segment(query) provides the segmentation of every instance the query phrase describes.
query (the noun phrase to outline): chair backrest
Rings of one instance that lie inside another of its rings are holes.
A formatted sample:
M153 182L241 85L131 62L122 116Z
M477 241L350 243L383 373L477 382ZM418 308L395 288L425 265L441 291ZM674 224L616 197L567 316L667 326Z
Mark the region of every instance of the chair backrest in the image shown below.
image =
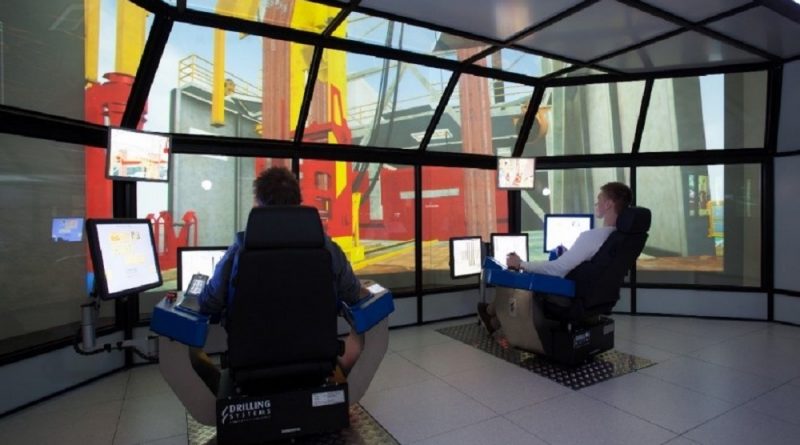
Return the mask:
M612 233L594 256L589 260L582 263L567 274L566 278L575 281L576 285L575 301L564 316L573 319L588 315L593 315L610 311L619 299L621 287L627 274L644 248L651 222L651 213L649 209L641 207L630 207L623 210L617 218L616 230Z
M330 255L325 246L326 240L318 212L315 208L302 206L268 206L253 209L249 216L243 245L238 258L238 270L234 278L235 295L228 312L228 363L235 380L244 382L262 379L284 379L294 377L324 377L333 370L339 350L337 335L337 306Z

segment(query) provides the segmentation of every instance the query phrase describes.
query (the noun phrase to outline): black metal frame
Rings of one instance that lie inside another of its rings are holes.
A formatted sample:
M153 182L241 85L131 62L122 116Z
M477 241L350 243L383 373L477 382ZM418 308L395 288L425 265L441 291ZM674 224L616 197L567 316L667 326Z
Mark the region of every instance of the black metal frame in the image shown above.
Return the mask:
M723 12L698 22L692 22L642 2L625 0L619 2L676 24L679 28L623 49L632 50L689 31L699 32L762 58L765 62L685 69L658 70L646 73L627 73L605 67L599 63L622 52L615 51L586 62L519 46L518 41L595 4L599 0L585 0L541 23L522 30L508 39L501 41L442 26L398 16L365 7L360 0L344 3L331 0L312 0L341 8L340 12L321 34L188 9L183 0L173 7L159 0L129 0L155 14L153 23L123 117L122 126L134 129L140 118L174 22L179 22L242 32L274 39L314 45L314 55L294 139L290 141L261 140L177 134L173 136L173 152L184 153L290 158L297 174L300 158L407 164L414 166L415 191L422 188L422 166L442 166L485 169L495 169L495 156L428 151L427 146L461 75L465 73L535 87L514 148L514 156L520 156L546 88L553 87L646 80L631 153L600 155L564 156L537 159L538 169L557 169L599 167L630 167L635 197L636 167L643 166L756 163L762 165L762 222L770 221L774 211L773 158L798 154L800 150L778 153L776 147L783 63L800 59L800 55L784 59L705 27L709 23L757 7L765 7L800 24L800 11L787 0L758 0ZM325 49L336 49L448 70L452 74L417 150L410 150L303 142L302 138L320 59ZM639 149L654 79L755 71L768 70L767 112L764 149L746 148L715 151L641 153ZM461 62L332 36L335 29L352 11L424 27L485 43L490 47ZM0 104L0 132L91 146L106 147L108 129L104 126ZM477 65L478 60L504 48L571 63L570 67L538 78ZM773 319L774 293L800 297L800 292L776 289L772 278L774 242L771 231L762 230L762 285L757 288L735 287L739 291L768 292L769 320ZM464 286L426 290L422 285L422 239L415 237L415 292L408 294L417 298L417 322L422 323L422 297L426 294L463 290ZM135 216L135 185L128 182L114 182L114 216L125 217ZM133 300L117 308L117 327L129 334L139 312ZM631 311L636 314L636 286L672 288L672 285L637 284L634 271L631 282ZM422 228L421 194L417 193L415 199L415 231L420 235ZM726 286L687 285L675 286L675 289L735 290ZM582 68L598 70L607 74L561 77ZM516 208L509 211L510 225L520 228L520 211ZM520 206L519 198L508 201L514 206Z

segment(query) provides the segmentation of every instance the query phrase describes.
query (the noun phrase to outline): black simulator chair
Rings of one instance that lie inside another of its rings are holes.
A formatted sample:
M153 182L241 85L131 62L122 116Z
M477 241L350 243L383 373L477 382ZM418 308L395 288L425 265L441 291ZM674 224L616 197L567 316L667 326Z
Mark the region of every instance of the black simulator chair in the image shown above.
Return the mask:
M630 207L623 210L618 217L615 230L591 259L582 263L564 277L575 282L575 298L568 298L545 294L532 296L541 304L530 303L531 319L523 322L529 323L527 328L517 328L519 322L508 317L507 311L498 310L498 315L511 344L518 343L529 347L522 347L541 353L559 363L573 365L581 363L599 353L612 349L614 345L614 322L608 316L620 297L620 290L625 278L644 248L651 222L651 211L642 207ZM525 335L535 337L532 342L530 338L517 338Z
M342 429L349 425L348 384L329 382L344 345L337 337L337 305L330 254L325 248L325 236L318 212L315 208L300 206L269 206L253 209L249 216L242 249L238 258L238 272L233 279L235 294L228 311L228 339L227 368L222 374L217 402L217 430L220 443L246 444Z

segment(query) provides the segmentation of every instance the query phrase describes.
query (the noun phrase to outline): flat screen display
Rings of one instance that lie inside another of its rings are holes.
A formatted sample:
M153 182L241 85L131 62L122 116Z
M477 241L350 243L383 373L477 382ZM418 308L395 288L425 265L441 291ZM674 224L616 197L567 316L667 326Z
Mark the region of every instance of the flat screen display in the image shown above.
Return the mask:
M227 250L227 247L217 246L219 247L186 247L178 248L177 279L177 289L180 291L186 291L192 276L199 273L211 277L218 263L222 258Z
M157 287L163 284L150 221L146 219L118 219L98 220L88 219L87 224L87 239L95 275L96 292L103 299L115 298Z
M111 179L167 182L169 178L170 146L170 138L167 136L142 132L112 128L109 132L109 141L107 153L107 167L106 176Z
M510 189L514 190L533 189L534 187L535 158L531 158L499 157L497 167L497 184L499 189Z
M509 253L515 253L520 257L522 261L528 261L528 233L518 234L507 234L491 233L492 256L503 264L506 264L506 258Z
M83 218L52 218L51 237L54 242L81 242L83 238L84 222Z
M593 229L594 216L590 214L546 214L544 220L544 252L549 252L555 249L560 245L570 249L580 234L585 231Z
M460 278L479 275L481 271L481 248L482 241L481 237L455 237L450 239L450 254L451 278Z

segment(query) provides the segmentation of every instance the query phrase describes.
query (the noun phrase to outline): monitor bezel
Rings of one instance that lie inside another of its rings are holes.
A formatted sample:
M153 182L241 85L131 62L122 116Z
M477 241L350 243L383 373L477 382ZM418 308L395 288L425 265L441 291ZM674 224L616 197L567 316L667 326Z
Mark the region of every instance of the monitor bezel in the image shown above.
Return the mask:
M479 247L481 247L481 256L480 261L483 262L483 257L482 252L483 250L482 245L483 241L481 236L461 236L459 237L453 237L449 238L449 257L450 275L451 279L460 279L474 277L480 275L480 270L476 273L472 273L464 275L455 275L454 264L455 263L453 246L454 248L454 242L460 240L479 240ZM480 268L482 271L482 263Z
M171 135L167 134L130 129L111 127L108 132L108 137L106 151L105 176L107 179L121 181L145 182L166 183L170 181L172 166L172 139ZM167 140L167 147L168 151L167 158L167 174L166 179L161 179L141 178L125 176L112 175L110 170L111 164L111 141L113 133L117 131L136 133L165 137Z
M496 232L490 234L491 256L497 259L505 264L505 259L498 259L495 255L495 249L494 240L495 236L525 236L526 253L526 257L522 261L530 261L530 250L529 243L530 241L529 234L526 232L513 233L509 232Z
M535 185L536 157L519 156L521 157L497 157L497 161L495 170L496 172L496 185L498 189L503 190L535 190ZM500 170L500 163L502 159L513 159L517 160L528 159L533 161L533 184L529 187L523 187L501 186L500 183L501 179Z
M153 233L152 222L148 219L132 219L86 219L85 224L87 239L94 275L94 293L104 300L111 300L138 293L161 286L163 281L158 253L156 247ZM145 224L148 226L152 251L155 262L158 279L156 282L147 283L137 287L120 291L109 293L108 288L108 283L105 274L104 261L99 243L97 228L100 225L121 225L124 224Z
M562 214L545 214L543 220L543 243L542 247L545 254L551 252L547 248L547 234L548 220L552 217L581 217L588 218L590 222L589 229L591 231L594 227L594 215L590 213L566 213Z
M178 247L177 250L176 282L176 290L180 291L183 287L182 279L181 278L182 274L181 273L183 268L182 263L182 253L188 251L197 251L218 250L227 251L230 246L185 246L183 247Z

